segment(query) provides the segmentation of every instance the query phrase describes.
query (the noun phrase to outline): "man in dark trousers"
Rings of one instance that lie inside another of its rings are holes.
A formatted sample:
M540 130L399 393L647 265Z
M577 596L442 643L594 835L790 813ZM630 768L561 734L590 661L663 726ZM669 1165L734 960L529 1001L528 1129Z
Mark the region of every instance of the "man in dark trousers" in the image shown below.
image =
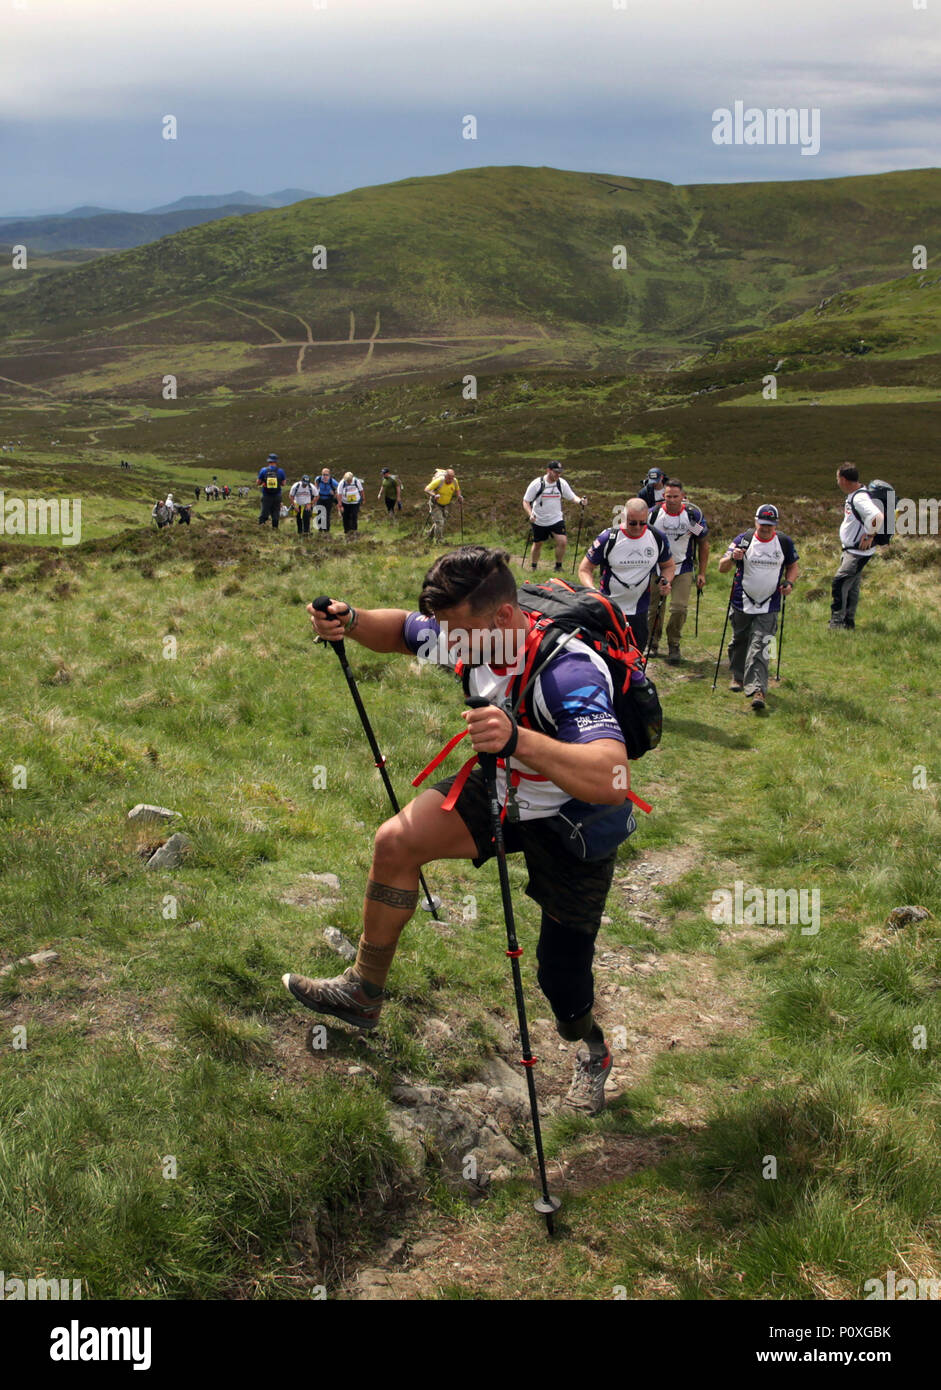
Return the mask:
M554 1012L560 1036L578 1045L573 1081L564 1105L594 1115L604 1107L604 1086L611 1069L611 1055L593 1012L592 956L618 849L594 859L579 859L568 850L550 822L571 797L600 808L624 806L628 767L623 735L612 705L612 679L600 656L574 640L533 679L532 705L545 709L551 736L515 721L499 705L535 639L532 616L521 610L508 553L474 544L442 555L425 575L417 612L399 609L358 610L336 599L324 613L308 608L315 631L325 640L353 639L369 650L453 665L461 650L470 658L469 692L493 702L462 713L473 750L498 755L497 792L502 805L518 784L521 792L504 823L507 853L523 853L529 877L526 893L542 910L537 958L539 983ZM376 1027L386 995L385 986L401 932L417 909L421 866L438 859L470 860L477 868L494 856L488 798L480 767L475 767L465 779L450 777L424 791L378 829L365 896L363 927L355 963L339 976L325 980L285 974L283 984L303 1006L367 1030Z
M860 484L858 470L855 465L846 463L837 470L837 485L845 496L844 517L839 533L842 549L842 560L831 586L831 614L829 625L831 629L854 629L863 570L874 556L874 539L881 530L884 522L883 512Z
M273 530L277 530L279 525L283 484L286 482L286 474L279 464L278 456L272 452L259 472L256 483L261 491L261 509L258 521L263 524L270 519Z

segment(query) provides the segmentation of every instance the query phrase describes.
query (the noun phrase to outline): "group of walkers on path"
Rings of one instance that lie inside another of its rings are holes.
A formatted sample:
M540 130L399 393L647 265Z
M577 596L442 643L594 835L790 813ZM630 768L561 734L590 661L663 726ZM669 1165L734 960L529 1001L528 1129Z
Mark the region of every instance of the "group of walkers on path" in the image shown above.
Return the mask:
M578 570L584 590L552 583L519 587L507 551L470 544L441 555L425 575L416 609L357 609L350 600L324 596L307 607L315 633L328 643L357 642L371 651L423 658L460 670L459 651L478 650L461 674L467 706L462 715L473 756L458 774L436 783L379 826L365 892L362 930L355 962L339 976L319 979L287 972L282 983L304 1007L368 1031L378 1026L397 942L417 908L423 867L438 859L469 860L477 869L496 857L505 884L504 855L521 852L529 875L525 891L542 912L536 953L538 983L552 1008L559 1037L576 1044L572 1082L562 1106L594 1116L603 1109L612 1056L594 1011L593 954L619 847L636 827L629 802L649 810L630 790L629 760L643 754L631 747L629 707L636 683L649 688L640 647L654 655L665 618L669 662L680 662L680 640L693 590L706 586L710 528L701 508L689 502L682 482L653 469L636 497L629 498L615 522L592 539ZM732 537L717 563L721 575L734 571L729 600L731 685L761 709L768 683L768 643L800 572L794 540L779 530L779 508L767 501L757 508L753 525ZM849 463L836 476L846 500L841 536L843 556L832 586L830 627L853 628L862 570L886 528L886 517ZM565 553L564 501L583 507L587 501L562 480L563 465L555 461L524 490L523 507L531 528L530 570L538 568L539 547L552 536L558 573ZM593 603L627 619L636 644L628 653L589 639L591 626L566 627L561 616L568 604L582 615ZM416 786L457 742L454 738L416 780ZM615 679L611 669L622 657L631 679ZM443 504L461 495L453 477ZM350 680L343 647L336 648Z

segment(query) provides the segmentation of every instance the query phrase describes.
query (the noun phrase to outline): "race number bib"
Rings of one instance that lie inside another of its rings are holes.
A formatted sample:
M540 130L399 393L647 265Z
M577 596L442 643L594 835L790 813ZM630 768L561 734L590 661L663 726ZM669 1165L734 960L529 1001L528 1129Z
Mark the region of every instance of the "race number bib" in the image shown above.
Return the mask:
M279 485L279 481L276 473L270 473L266 476L265 485L267 489L277 489Z

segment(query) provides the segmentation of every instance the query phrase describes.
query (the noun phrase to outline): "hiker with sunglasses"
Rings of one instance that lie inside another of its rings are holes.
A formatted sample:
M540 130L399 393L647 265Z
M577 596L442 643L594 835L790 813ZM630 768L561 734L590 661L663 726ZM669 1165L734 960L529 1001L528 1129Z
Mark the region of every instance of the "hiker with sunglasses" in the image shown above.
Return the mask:
M648 505L641 497L635 497L626 502L622 524L605 530L598 535L579 566L578 581L588 587L597 588L616 602L629 622L636 645L643 651L647 644L651 575L657 573L661 604L670 592L676 567L667 537L648 524ZM595 583L595 571L601 567L600 585Z

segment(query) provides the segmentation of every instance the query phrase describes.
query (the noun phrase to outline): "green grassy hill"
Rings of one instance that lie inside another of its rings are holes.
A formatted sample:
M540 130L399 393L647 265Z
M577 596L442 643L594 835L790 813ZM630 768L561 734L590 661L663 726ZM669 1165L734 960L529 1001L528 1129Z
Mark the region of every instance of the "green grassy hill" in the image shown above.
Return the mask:
M192 228L146 246L0 293L0 377L64 392L139 394L157 389L163 372L179 372L190 390L216 382L236 386L328 384L356 377L473 365L486 371L515 364L622 367L627 358L661 362L686 348L786 319L826 297L900 275L910 263L911 247L941 224L941 176L933 170L807 182L676 187L663 183L543 168L478 168L370 188ZM313 246L327 247L327 269L311 268ZM612 249L626 246L627 269L612 269Z

